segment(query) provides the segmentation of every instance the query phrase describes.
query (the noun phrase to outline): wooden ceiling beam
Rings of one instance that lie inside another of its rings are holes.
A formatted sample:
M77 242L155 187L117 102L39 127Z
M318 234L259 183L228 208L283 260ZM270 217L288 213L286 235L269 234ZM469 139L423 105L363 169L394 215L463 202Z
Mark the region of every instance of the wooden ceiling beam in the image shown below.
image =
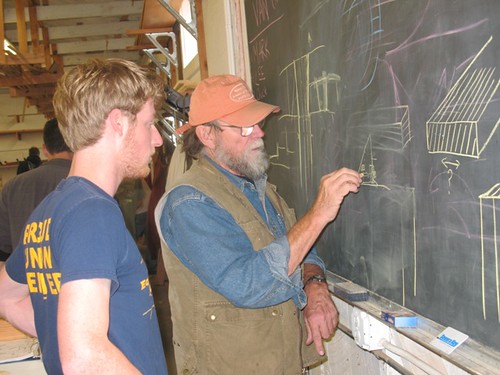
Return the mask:
M37 16L39 21L45 21L65 19L71 19L92 17L113 16L124 16L134 14L141 15L144 1L134 0L125 3L125 7L123 1L103 2L104 3L93 2L90 6L84 2L80 4L57 5L39 6L37 8ZM16 14L13 9L6 9L4 12L4 20L5 24L12 23L10 24L16 23Z
M4 16L4 9L3 0L0 0L0 40L4 41L5 37L5 33ZM0 50L0 64L4 64L6 60L5 52L3 44L2 43L2 47Z
M12 97L23 97L27 96L31 97L44 96L50 96L54 94L55 90L55 85L48 86L36 85L38 86L18 87L9 87L9 95Z
M9 55L5 56L5 60L2 65L24 65L41 64L45 64L46 60L44 54L37 54L35 55L31 53L26 53L22 54L20 53L16 55Z
M29 106L46 107L51 107L52 105L52 97L49 97L41 99L35 98L27 98L27 102Z
M43 26L42 27L42 31L43 43L42 47L45 58L45 65L48 69L51 65L52 61L51 57L52 57L49 41L49 37L47 28Z
M38 24L36 8L33 4L29 4L29 19L30 29L31 41L33 52L37 53L36 52L40 51L40 43L38 29ZM42 51L43 53L43 48Z
M128 35L128 29L137 27L137 21L123 21L121 22L114 22L103 24L91 24L67 26L53 26L49 28L49 35L52 42L63 39L74 38L86 38L94 36L119 35L119 34Z
M197 33L198 37L197 39L198 53L200 72L201 78L203 79L208 77L208 61L206 49L206 43L204 30L203 11L202 4L202 0L195 0L196 17Z
M43 73L36 75L27 75L27 74L17 77L0 77L0 87L24 86L44 84L52 83L56 83L59 78L62 75L58 73Z
M25 11L24 0L15 0L16 23L17 25L18 47L19 51L23 54L28 54L28 45L26 29L26 24Z
M171 32L173 31L173 27L166 27L164 28L151 28L139 29L135 29L127 30L126 33L128 35L143 35L147 33L160 33Z
M126 50L129 51L137 51L145 49L148 49L157 48L156 46L151 43L151 44L132 45L126 47Z
M54 113L53 105L51 104L47 105L38 105L36 106L39 113L42 113L49 117L53 117L53 111Z
M134 44L135 38L110 38L103 40L88 41L74 42L67 42L57 43L57 48L59 55L88 52L119 50L125 50L128 45Z

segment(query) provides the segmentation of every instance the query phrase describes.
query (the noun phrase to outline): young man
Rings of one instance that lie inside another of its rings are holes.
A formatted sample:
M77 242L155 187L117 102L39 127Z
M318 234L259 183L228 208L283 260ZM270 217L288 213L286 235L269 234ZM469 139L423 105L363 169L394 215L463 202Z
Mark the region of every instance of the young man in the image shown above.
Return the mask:
M280 108L256 100L244 82L234 75L213 76L202 81L193 92L190 104L189 123L178 131L184 131L183 146L186 156L199 159L187 172L175 180L174 187L165 194L156 209L158 226L166 244L163 254L169 280L169 296L171 304L175 355L178 372L216 374L301 374L304 367L317 363L324 353L322 340L331 336L338 322L338 314L330 296L324 275L324 265L312 246L326 225L336 217L345 196L358 190L361 180L359 173L348 169L341 169L323 177L314 204L301 220L296 223L294 213L267 181L268 158L263 146L261 121Z
M51 119L44 124L42 152L48 160L39 167L15 177L7 182L1 192L0 205L0 262L5 261L18 243L25 223L31 213L44 197L54 190L58 183L68 175L73 154L64 141L56 119Z
M20 244L9 258L0 274L0 315L7 318L12 324L39 338L44 366L49 374L74 373L167 374L166 364L147 270L134 241L127 229L117 203L112 197L123 178L139 178L148 175L151 156L162 140L155 126L155 108L163 99L163 83L155 73L124 60L111 59L107 60L94 60L73 69L59 81L54 98L54 108L65 140L74 153L69 177L41 202L27 221Z

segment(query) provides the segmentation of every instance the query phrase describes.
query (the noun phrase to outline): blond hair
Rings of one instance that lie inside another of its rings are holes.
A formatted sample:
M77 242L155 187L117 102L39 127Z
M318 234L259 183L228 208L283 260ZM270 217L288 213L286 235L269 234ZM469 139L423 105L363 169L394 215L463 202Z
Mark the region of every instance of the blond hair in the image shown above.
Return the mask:
M133 62L121 59L94 59L74 68L59 79L53 101L54 108L61 132L68 146L74 151L93 145L101 138L104 130L103 123L113 109L119 109L127 113L135 121L135 116L149 99L153 100L157 109L164 99L164 84L160 77L153 70L141 67Z

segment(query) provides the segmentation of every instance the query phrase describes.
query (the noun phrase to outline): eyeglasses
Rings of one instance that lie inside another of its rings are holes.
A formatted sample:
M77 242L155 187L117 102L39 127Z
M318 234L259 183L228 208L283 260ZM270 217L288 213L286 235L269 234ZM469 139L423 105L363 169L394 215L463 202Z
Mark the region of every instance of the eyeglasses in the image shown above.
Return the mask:
M223 128L233 128L240 129L242 138L243 137L247 137L250 136L253 132L255 126L258 126L262 128L264 124L264 121L262 121L257 124L250 126L243 127L232 125L224 125L220 124L220 121L217 125L218 127Z

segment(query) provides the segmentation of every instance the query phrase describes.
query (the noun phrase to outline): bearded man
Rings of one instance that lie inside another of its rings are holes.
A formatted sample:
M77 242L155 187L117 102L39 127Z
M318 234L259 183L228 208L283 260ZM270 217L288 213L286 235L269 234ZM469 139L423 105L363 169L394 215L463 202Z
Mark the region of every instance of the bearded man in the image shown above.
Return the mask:
M301 374L304 368L324 360L323 340L331 336L338 322L338 314L330 296L324 275L325 267L313 245L326 225L335 219L345 195L358 190L361 180L360 173L344 168L323 177L314 204L301 220L296 222L294 212L277 193L275 187L267 182L268 157L264 149L262 124L265 119L280 108L256 100L244 81L232 75L212 76L200 82L191 96L189 122L178 130L183 136L183 150L188 158L197 159L192 167L173 184L160 201L156 209L156 220L163 243L163 257L169 280L169 294L172 316L175 359L178 373L229 374Z

